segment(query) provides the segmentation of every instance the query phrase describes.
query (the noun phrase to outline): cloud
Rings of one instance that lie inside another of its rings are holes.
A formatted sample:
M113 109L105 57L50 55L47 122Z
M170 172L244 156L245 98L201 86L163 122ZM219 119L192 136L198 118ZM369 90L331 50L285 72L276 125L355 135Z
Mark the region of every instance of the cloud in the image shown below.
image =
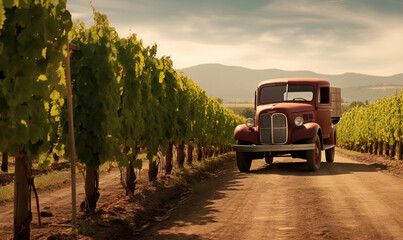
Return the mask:
M91 8L89 2L86 4L81 3L83 2L68 1L67 4L67 8L70 12L72 16L73 21L79 20L88 22L93 19L93 13Z
M155 0L151 1L141 0L132 1L120 0L118 3L104 0L94 0L93 3L97 10L107 14L111 24L123 38L134 32L148 44L158 43L160 55L172 55L176 69L203 63L214 62L231 65L238 65L251 68L280 68L288 70L310 70L325 73L359 72L371 74L388 75L403 72L401 61L403 36L403 16L396 8L403 10L403 5L385 1L381 4L377 3L370 4L365 1L329 0L307 0L295 1L287 0L259 1L219 1ZM89 19L92 15L89 4L83 4L77 0L69 1L73 17ZM385 7L389 4L396 7Z

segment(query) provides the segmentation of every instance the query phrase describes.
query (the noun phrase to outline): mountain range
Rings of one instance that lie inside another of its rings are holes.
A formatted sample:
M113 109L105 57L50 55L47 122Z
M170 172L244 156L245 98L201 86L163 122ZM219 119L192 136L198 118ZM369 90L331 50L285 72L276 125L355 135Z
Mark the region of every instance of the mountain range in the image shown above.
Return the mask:
M403 88L403 73L390 76L376 76L354 73L347 73L336 75L321 74L309 71L287 71L276 69L255 70L237 66L227 66L219 64L203 64L178 70L183 72L186 77L187 76L195 81L211 97L215 97L222 98L224 102L253 102L254 92L259 82L269 79L280 78L300 77L319 78L327 79L332 86L341 88L343 102L362 101L368 101L373 102L377 99L390 96L396 91L400 92Z

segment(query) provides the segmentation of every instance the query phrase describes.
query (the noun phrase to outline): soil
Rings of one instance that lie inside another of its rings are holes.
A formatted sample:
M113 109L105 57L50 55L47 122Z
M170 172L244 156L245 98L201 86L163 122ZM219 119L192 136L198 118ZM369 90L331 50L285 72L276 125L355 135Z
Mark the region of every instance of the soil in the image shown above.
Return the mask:
M288 158L275 158L273 165L268 165L262 160L254 160L250 173L239 173L234 163L223 175L211 182L212 188L208 191L193 195L187 204L176 210L170 219L152 227L140 235L139 239L403 239L403 179L388 173L377 165L358 162L343 156L337 151L334 164L322 162L322 168L317 172L307 172L305 162Z
M32 176L36 176L40 175L45 174L51 171L58 171L70 168L70 163L66 160L61 160L63 161L54 162L50 165L49 169L37 169L33 168L31 171ZM10 183L14 180L14 173L9 173L1 172L0 175L0 185L4 186ZM14 165L14 158L10 158L9 167Z
M274 164L267 164L263 160L254 160L250 173L238 173L234 155L227 155L227 161L201 169L190 169L182 173L182 178L177 172L169 176L160 176L159 181L149 185L143 172L134 197L127 196L120 184L120 171L114 168L110 173L102 173L100 177L101 195L96 214L89 216L79 212L81 234L71 234L71 213L70 186L65 186L57 190L40 192L41 209L53 216L42 218L43 226L38 226L36 214L33 215L31 235L33 239L232 239L403 239L403 176L391 166L384 167L382 161L378 162L359 162L336 151L335 163L323 163L319 172L309 172L303 160L287 158L274 158ZM0 239L11 239L13 208L11 201L0 205ZM81 180L77 185L79 201L83 199L83 183Z
M223 155L220 162L213 162L202 168L188 169L179 170L176 164L172 170L172 174L167 176L161 171L163 167L159 166L160 174L157 181L152 183L148 182L148 160L143 160L143 168L137 176L137 184L134 196L127 196L120 182L120 172L118 168L114 168L109 172L100 172L100 190L101 196L97 205L97 212L91 216L78 211L78 229L74 232L71 227L71 187L68 181L62 185L38 190L41 210L42 219L42 225L39 227L34 195L32 201L31 239L125 239L129 236L133 236L142 230L150 226L152 222L159 222L169 217L172 211L189 197L192 183L215 176L232 163L233 155L231 155ZM13 201L0 202L0 239L12 239L13 233ZM81 210L80 205L84 198L84 183L82 175L77 174L77 211Z
M388 157L384 156L375 155L367 153L360 153L353 151L342 149L337 149L337 152L342 156L358 161L368 164L377 168L377 170L387 172L393 174L393 175L403 177L403 160L396 160L393 158Z
M12 182L14 177L14 174L10 174L1 172L0 175L0 185L3 186L4 186Z

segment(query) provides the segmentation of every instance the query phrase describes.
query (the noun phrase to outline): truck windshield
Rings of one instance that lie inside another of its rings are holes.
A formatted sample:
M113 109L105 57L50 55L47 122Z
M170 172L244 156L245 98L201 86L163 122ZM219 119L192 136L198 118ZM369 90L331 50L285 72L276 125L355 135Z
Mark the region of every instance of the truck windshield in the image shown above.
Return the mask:
M259 96L259 103L262 104L277 102L292 101L304 102L308 102L313 100L314 92L314 88L312 85L292 84L281 84L277 85L270 85L264 86L260 89Z

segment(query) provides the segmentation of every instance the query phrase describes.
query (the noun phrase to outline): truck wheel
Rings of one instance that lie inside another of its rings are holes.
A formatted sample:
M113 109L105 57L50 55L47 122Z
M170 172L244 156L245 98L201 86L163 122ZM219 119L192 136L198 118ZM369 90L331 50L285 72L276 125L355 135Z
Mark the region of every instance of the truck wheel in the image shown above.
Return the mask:
M310 171L317 171L320 169L321 161L321 146L320 137L317 135L308 142L310 143L315 143L315 149L310 151L308 151L306 152L308 167Z
M265 156L265 160L266 164L272 164L273 162L273 156Z
M332 147L332 148L325 150L326 160L326 162L331 163L335 162L334 161L335 149L335 147Z
M249 154L250 153L244 152L236 152L237 165L240 172L248 172L250 169L252 160Z

